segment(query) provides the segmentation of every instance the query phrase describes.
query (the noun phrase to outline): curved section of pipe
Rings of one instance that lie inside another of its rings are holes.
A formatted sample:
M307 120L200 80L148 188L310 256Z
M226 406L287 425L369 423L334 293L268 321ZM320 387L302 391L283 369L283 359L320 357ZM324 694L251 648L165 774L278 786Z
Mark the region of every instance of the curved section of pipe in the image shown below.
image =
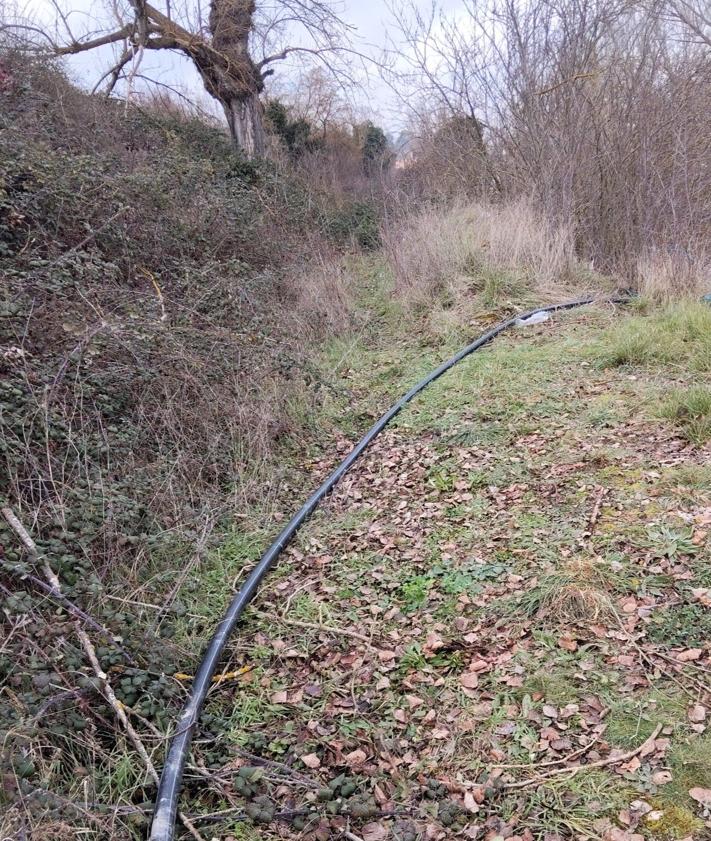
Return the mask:
M571 309L591 303L624 303L628 298L618 297L600 299L590 297L529 310L499 323L443 363L410 389L374 424L346 457L292 518L268 549L234 597L208 645L178 721L162 772L150 835L151 841L172 841L184 767L197 721L225 646L241 615L255 594L260 583L284 548L321 502L375 438L414 397L458 363L519 321L540 313Z

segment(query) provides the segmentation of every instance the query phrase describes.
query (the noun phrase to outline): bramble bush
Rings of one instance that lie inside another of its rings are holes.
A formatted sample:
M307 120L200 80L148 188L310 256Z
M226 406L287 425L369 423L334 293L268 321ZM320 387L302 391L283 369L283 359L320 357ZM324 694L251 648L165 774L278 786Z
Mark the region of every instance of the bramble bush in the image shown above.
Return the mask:
M65 596L103 625L107 633L93 641L119 698L151 738L167 732L184 690L173 673L193 670L195 655L173 639L184 610L175 584L184 565L209 542L210 530L237 506L259 505L278 454L308 433L304 422L321 400L321 384L308 364L308 342L325 328L319 315L327 295L333 324L349 321L349 299L324 270L312 273L308 295L299 286L311 263L331 259L336 245L369 245L378 223L365 206L342 221L341 205L266 162L249 162L237 156L221 129L167 110L120 104L81 93L52 65L5 51L0 56L5 82L0 97L0 369L0 495L24 523L61 582ZM82 819L76 803L98 801L91 828L105 819L98 802L131 748L114 728L112 715L76 639L74 619L63 604L37 587L44 574L4 519L0 519L0 601L4 643L0 648L0 773L0 795L8 831L29 815L48 827ZM154 797L153 783L139 771L122 786L124 802L138 806ZM143 812L110 813L113 837L131 837L144 822ZM208 715L201 720L202 736L212 742L221 725ZM211 764L227 762L225 748L218 743L205 755Z

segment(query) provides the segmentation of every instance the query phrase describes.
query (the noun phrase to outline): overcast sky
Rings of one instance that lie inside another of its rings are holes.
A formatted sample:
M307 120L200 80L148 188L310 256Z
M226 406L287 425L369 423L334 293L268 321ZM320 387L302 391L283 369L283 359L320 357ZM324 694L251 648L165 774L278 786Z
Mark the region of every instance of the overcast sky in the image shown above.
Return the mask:
M386 44L388 36L396 37L390 12L382 0L342 0L345 21L355 26L359 49L377 54ZM162 52L150 52L143 58L140 72L146 76L179 88L206 109L214 111L215 105L204 92L201 81L188 61L182 57ZM396 133L403 125L403 115L387 87L374 71L369 74L357 96L360 109L380 122L387 129ZM110 8L109 0L61 0L63 9L71 10L69 17L72 27L78 34L98 27L91 22L111 19L106 9ZM110 47L69 58L70 73L81 84L91 87L110 66L112 54ZM51 0L30 0L25 9L48 22L56 17ZM438 4L448 11L455 11L463 0L444 0ZM432 0L414 0L425 13L431 6ZM279 86L279 72L282 77L289 75L289 68L282 65L274 76ZM144 84L138 79L137 85Z

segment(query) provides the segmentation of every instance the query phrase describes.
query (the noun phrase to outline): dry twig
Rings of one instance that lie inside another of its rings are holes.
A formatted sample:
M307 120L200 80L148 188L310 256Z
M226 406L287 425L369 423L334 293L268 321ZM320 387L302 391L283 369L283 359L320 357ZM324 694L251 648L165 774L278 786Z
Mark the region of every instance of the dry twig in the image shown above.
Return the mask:
M512 782L504 785L504 789L518 789L540 784L554 777L568 774L572 777L579 772L626 762L633 758L643 751L646 747L654 742L663 728L660 723L648 738L636 748L618 756L611 756L589 763L556 769L527 780Z
M106 673L102 668L92 642L78 620L75 620L75 627L78 638L95 675L100 682L102 693L124 729L129 739L142 760L149 776L158 785L159 775L140 737L128 719L123 705L116 695ZM57 594L62 594L60 581L45 559L41 559L35 543L27 531L11 509L3 508L2 513L30 555L41 564L48 582ZM196 841L205 841L188 817L179 812L180 820Z

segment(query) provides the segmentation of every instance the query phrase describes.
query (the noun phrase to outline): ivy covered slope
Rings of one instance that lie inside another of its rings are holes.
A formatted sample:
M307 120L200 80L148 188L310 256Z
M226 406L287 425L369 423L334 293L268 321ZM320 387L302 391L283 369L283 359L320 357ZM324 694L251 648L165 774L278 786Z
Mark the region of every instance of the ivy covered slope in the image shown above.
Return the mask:
M321 399L320 381L303 353L308 341L348 320L348 308L299 283L315 251L325 253L373 233L374 214L313 192L267 165L248 164L235 155L223 132L170 111L129 107L80 93L56 69L3 53L0 122L0 494L58 576L66 598L88 612L107 633L91 632L100 662L109 671L119 699L153 748L177 710L184 689L172 674L191 671L208 628L194 628L195 647L172 643L176 620L184 610L176 594L182 569L191 587L190 563L197 563L221 517L269 499L281 482L275 456L310 434L309 419ZM28 820L50 827L79 819L75 801L98 803L82 821L102 838L104 817L112 822L114 838L130 832L121 813L102 813L100 803L139 805L154 793L141 762L117 730L76 636L74 614L47 591L41 563L31 557L5 518L0 518L0 727L1 811L13 832L13 803Z

